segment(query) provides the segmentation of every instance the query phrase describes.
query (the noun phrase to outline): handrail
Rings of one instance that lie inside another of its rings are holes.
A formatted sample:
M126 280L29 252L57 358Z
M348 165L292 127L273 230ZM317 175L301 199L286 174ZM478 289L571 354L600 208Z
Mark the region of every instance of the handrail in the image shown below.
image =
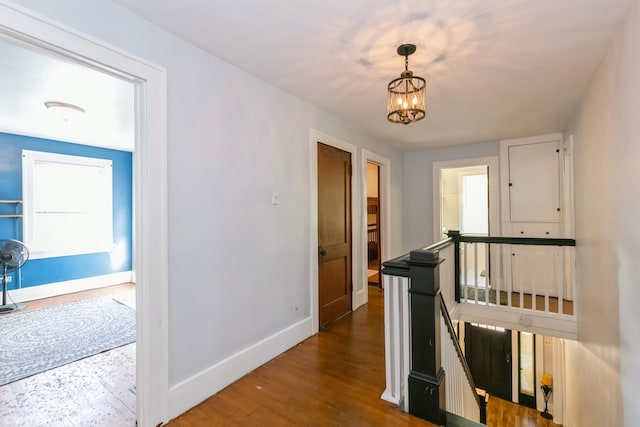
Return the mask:
M482 404L479 396L476 391L476 386L472 376L472 374L458 340L454 327L444 300L441 297L440 301L441 305L441 311L451 338L454 343L458 357L462 365L470 386L476 399L476 403L478 404L479 408L482 408Z
M550 246L576 246L576 242L575 239L567 238L536 238L514 237L505 237L489 236L465 234L459 234L459 242L476 243L493 243L504 244Z
M410 252L382 263L383 269L382 273L384 274L405 277L409 277L409 267L408 263L410 256ZM448 237L440 241L419 249L420 251L437 252L449 245L454 243L454 239L452 237Z

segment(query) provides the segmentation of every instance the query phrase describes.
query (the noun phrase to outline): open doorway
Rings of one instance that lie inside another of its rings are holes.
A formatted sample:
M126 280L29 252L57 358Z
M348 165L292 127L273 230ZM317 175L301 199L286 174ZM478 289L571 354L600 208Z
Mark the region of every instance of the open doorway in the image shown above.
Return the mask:
M361 207L360 250L359 275L363 285L361 291L357 294L359 305L366 303L370 292L375 287L383 288L383 278L381 274L381 264L391 256L391 223L390 219L391 201L391 160L374 152L363 149L360 165L361 181Z
M440 162L434 163L434 240L438 241L447 237L447 231L457 230L464 234L489 235L499 235L498 204L498 159L494 157ZM497 280L497 277L491 277L490 271L498 272L498 256L494 253L497 249L487 244L462 244L460 248L461 264L461 282L470 287L486 288L491 286L491 280Z
M82 408L88 399L87 392L103 396L112 403L92 407L98 413L118 412L118 420L135 422L136 418L136 318L134 259L134 210L135 100L135 84L79 63L23 41L3 36L0 40L0 53L11 65L0 72L2 90L15 104L9 113L1 102L0 143L4 164L0 174L0 199L9 200L19 207L17 215L0 219L0 236L24 243L29 253L28 262L9 276L8 302L27 302L19 315L23 322L11 322L12 313L3 315L3 332L24 340L32 347L26 363L14 364L5 359L0 380L5 396L20 396L15 390L32 389L30 400L23 402L6 399L5 406L13 408L10 416L17 420L31 416L43 424L56 423L63 408ZM57 376L66 380L56 382L60 399L54 399L49 386ZM3 350L20 355L20 348L7 345ZM70 422L82 424L89 420L69 417ZM1 418L0 424L12 424L11 419ZM104 360L118 360L110 367ZM113 382L108 386L103 379L107 377Z
M440 188L441 212L440 210L441 233L436 239L446 238L448 230L456 230L466 234L489 235L489 210L488 165L483 165L441 169L440 178L441 184Z
M168 297L167 258L166 118L166 74L163 69L128 55L94 39L90 39L68 27L64 27L35 15L24 9L18 9L5 5L0 5L0 36L15 39L28 46L44 50L49 54L92 69L100 71L130 82L135 86L135 152L133 156L136 220L134 226L136 244L133 250L136 275L136 305L137 341L136 358L139 362L136 367L136 408L138 423L142 425L157 425L167 421L168 370L166 357L157 357L158 353L166 356L168 347L167 302Z
M366 166L367 206L367 224L367 279L368 285L373 286L381 287L381 279L380 275L382 258L381 251L381 234L380 183L380 167L378 164L368 161Z

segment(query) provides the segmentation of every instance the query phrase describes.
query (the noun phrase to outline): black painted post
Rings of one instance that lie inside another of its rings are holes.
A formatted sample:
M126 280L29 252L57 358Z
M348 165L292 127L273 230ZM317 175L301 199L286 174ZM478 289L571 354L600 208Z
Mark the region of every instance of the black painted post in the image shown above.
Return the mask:
M410 279L411 347L411 368L408 380L409 388L409 412L414 415L438 425L446 425L446 416L445 373L441 366L440 347L440 297L438 266L441 261L438 252L432 252L421 250L411 251L409 259Z
M451 230L447 233L450 238L452 238L454 242L454 293L455 301L459 303L461 298L460 273L460 232L456 230Z

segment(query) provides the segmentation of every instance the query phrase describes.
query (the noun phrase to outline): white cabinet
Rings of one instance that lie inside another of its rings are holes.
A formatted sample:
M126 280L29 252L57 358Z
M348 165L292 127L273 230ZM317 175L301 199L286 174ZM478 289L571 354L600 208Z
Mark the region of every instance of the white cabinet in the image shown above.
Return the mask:
M559 149L559 140L553 140L544 142L508 146L508 166L509 218L510 222L539 223L560 223Z
M505 140L501 141L501 167L502 235L509 237L540 237L545 238L564 237L563 211L563 182L564 164L561 134L550 134L534 137ZM504 251L505 276L511 281L511 289L516 292L532 293L540 295L558 295L559 284L562 280L560 250L553 246L533 246L513 245Z
M562 209L563 185L563 166L561 149L562 134L549 134L535 137L502 140L500 149L502 218L502 235L513 237L563 237Z

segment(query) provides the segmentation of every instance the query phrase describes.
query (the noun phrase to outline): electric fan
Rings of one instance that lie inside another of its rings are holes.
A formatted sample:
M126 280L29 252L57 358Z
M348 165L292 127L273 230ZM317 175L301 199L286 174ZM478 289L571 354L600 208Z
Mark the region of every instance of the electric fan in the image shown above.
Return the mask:
M5 239L0 241L0 265L2 268L2 304L0 307L0 313L12 312L23 308L27 305L19 303L15 303L7 304L7 273L15 271L21 268L27 261L29 257L29 253L27 248L21 241L9 239Z

